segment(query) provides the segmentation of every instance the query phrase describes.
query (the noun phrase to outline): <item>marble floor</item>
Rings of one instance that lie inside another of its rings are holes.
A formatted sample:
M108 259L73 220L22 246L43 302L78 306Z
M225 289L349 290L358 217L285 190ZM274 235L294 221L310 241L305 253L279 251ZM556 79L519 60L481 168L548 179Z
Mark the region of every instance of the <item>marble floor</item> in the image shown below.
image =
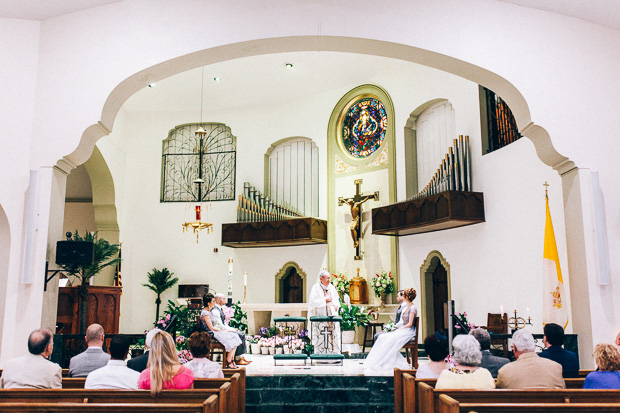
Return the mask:
M274 366L273 356L267 355L254 355L250 354L245 356L248 360L252 360L251 364L245 366L247 376L254 376L296 375L312 375L321 376L328 375L351 376L364 376L363 365L365 359L345 359L343 365L335 365L325 364L310 366L310 360L306 360L306 366L304 366L303 361L287 360L282 360L278 361L278 365ZM419 358L419 364L427 363L429 359L423 358Z

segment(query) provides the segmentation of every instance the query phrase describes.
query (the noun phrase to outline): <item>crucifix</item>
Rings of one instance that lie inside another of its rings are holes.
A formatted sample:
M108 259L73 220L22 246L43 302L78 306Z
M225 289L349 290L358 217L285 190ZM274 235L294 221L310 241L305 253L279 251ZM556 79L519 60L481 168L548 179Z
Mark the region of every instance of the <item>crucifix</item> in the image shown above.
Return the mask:
M362 237L361 227L362 221L362 204L371 199L378 201L379 199L379 191L374 192L372 195L365 195L360 193L361 189L362 179L358 179L354 181L356 188L356 194L350 198L338 197L338 205L341 206L345 204L349 205L351 212L351 218L350 229L354 247L356 251L355 260L361 260L360 246L359 242Z

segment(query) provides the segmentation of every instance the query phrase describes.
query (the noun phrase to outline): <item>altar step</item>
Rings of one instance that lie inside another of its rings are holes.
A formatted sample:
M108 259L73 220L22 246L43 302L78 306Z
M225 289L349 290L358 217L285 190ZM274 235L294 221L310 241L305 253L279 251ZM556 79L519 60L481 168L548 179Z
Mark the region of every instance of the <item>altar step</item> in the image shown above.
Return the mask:
M323 376L309 375L284 375L280 376L248 376L246 380L246 413L310 412L317 413L336 411L340 412L373 413L393 411L393 377L340 376L336 375Z

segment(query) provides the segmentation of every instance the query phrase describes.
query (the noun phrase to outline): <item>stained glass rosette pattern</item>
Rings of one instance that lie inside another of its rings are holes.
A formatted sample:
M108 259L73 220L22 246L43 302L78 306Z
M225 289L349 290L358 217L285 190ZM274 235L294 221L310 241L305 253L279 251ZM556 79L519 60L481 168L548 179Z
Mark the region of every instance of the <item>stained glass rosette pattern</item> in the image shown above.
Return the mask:
M348 111L343 120L342 133L342 144L345 150L352 156L356 158L365 158L376 152L380 147L384 139L387 128L387 118L385 106L379 100L372 98L364 98L353 105Z

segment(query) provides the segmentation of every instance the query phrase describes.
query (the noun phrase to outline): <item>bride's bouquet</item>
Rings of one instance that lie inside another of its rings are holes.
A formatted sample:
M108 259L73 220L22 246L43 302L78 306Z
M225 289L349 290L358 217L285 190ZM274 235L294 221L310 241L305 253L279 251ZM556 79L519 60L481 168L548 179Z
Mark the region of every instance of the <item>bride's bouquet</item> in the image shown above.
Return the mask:
M395 324L391 321L390 321L383 327L383 331L385 332L389 332L397 330L396 324Z

